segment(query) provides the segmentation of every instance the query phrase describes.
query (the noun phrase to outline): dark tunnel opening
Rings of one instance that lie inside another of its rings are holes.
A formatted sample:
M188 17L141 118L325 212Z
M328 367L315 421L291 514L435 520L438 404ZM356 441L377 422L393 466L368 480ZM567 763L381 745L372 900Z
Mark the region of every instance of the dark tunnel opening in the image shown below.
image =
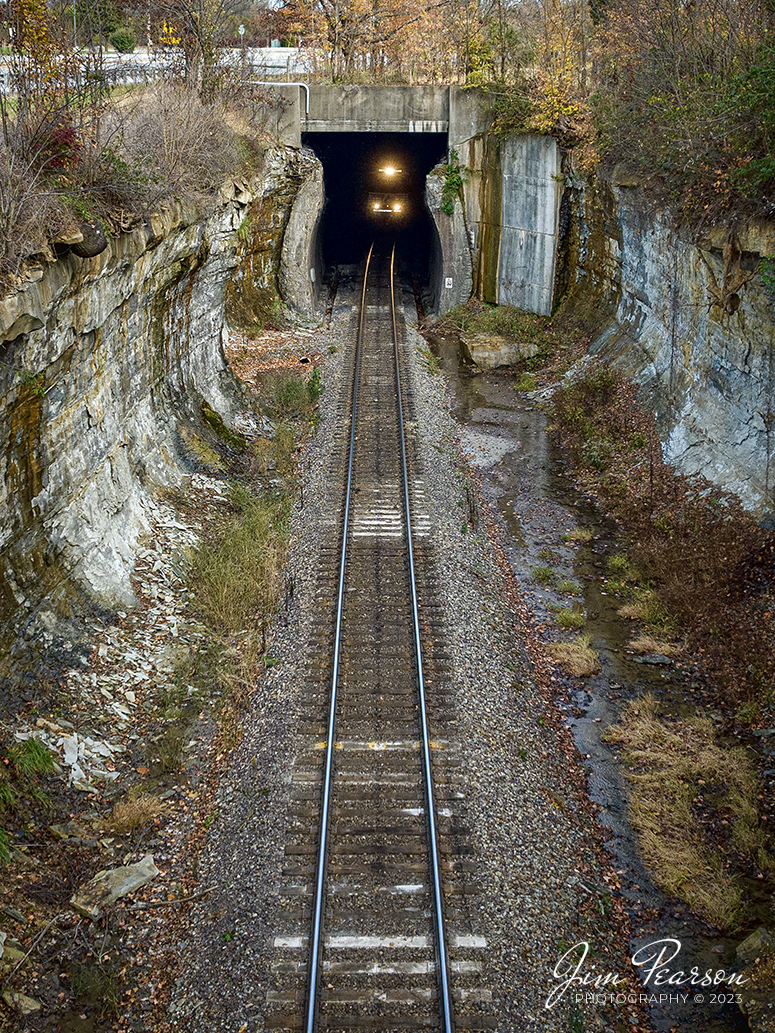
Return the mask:
M381 250L389 248L395 241L399 275L410 284L415 283L432 306L438 286L434 281L441 274L440 245L437 230L424 200L425 182L428 172L446 155L447 134L360 132L356 133L304 133L301 142L313 150L323 164L326 201L319 229L318 247L322 256L324 278L329 281L333 268L358 264L363 260L372 242Z

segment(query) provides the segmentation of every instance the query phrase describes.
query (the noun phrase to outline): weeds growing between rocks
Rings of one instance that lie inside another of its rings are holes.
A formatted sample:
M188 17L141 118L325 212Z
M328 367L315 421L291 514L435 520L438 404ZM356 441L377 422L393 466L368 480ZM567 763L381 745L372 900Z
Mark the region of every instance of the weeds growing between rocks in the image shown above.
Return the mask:
M467 337L482 336L499 337L511 342L534 345L533 354L525 357L512 368L517 378L516 388L521 391L532 391L544 381L546 371L551 370L552 377L564 371L584 352L588 343L586 332L570 320L560 320L535 314L507 305L488 305L475 298L454 308L425 328L434 335Z
M566 630L579 628L583 627L586 622L586 617L584 613L567 607L563 607L556 610L554 617L557 626Z
M4 826L10 823L14 825L21 824L30 802L45 803L48 798L39 783L39 776L51 772L54 766L53 757L46 747L34 738L29 738L9 748L0 759L0 824L0 863L7 863L10 858L11 839Z
M554 392L552 410L565 450L574 464L576 481L622 526L631 544L626 560L614 559L624 580L637 580L644 590L623 608L622 615L651 622L671 635L680 635L708 673L717 678L719 691L736 701L746 719L754 723L775 709L775 549L775 534L763 530L734 497L700 478L685 478L662 461L661 445L651 416L638 404L635 387L620 374L596 363Z
M676 651L674 645L662 639L658 639L649 634L642 634L630 642L628 646L629 650L637 654L659 654L663 656L672 656Z

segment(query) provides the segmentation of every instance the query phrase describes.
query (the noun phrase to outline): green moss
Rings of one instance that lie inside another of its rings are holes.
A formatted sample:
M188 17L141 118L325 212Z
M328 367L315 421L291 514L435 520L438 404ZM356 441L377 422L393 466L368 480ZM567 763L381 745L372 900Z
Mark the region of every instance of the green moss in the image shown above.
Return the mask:
M467 180L470 170L460 164L459 157L457 152L454 148L449 151L449 161L442 167L443 176L442 195L440 210L449 216L453 216L455 199L462 196L462 189Z
M221 439L234 448L241 449L245 447L245 439L240 435L232 431L225 423L220 415L210 407L208 403L202 400L200 407L204 420Z
M218 472L226 472L226 464L223 458L212 445L199 435L186 428L182 428L180 432L181 438L190 457L197 462Z

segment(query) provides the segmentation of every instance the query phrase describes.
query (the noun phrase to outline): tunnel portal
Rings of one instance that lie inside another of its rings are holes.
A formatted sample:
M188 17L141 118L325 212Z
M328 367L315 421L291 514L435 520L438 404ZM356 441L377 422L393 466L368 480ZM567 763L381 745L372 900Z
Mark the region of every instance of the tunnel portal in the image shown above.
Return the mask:
M323 164L326 201L319 229L318 249L322 257L324 279L329 279L333 268L357 264L363 259L371 243L387 247L395 240L400 273L404 278L417 283L422 291L432 288L440 266L440 246L437 230L425 203L424 195L426 175L446 155L447 133L344 132L340 133L309 132L302 135L302 143L313 150Z

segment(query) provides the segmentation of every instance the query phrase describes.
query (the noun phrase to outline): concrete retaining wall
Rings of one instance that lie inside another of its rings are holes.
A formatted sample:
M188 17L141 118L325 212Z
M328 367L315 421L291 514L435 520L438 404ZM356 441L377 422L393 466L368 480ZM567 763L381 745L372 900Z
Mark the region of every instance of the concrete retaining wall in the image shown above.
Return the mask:
M501 212L497 283L497 302L548 315L552 309L559 208L562 188L559 180L560 164L559 150L554 140L547 137L518 137L505 140L501 149Z
M503 139L478 133L467 140L459 141L456 148L461 165L467 170L462 196L456 199L452 216L441 211L444 166L439 166L429 178L427 201L437 226L444 253L442 280L438 296L438 310L445 312L474 294L486 302L511 305L542 314L550 314L552 307L561 194L559 149L553 138L533 136Z

